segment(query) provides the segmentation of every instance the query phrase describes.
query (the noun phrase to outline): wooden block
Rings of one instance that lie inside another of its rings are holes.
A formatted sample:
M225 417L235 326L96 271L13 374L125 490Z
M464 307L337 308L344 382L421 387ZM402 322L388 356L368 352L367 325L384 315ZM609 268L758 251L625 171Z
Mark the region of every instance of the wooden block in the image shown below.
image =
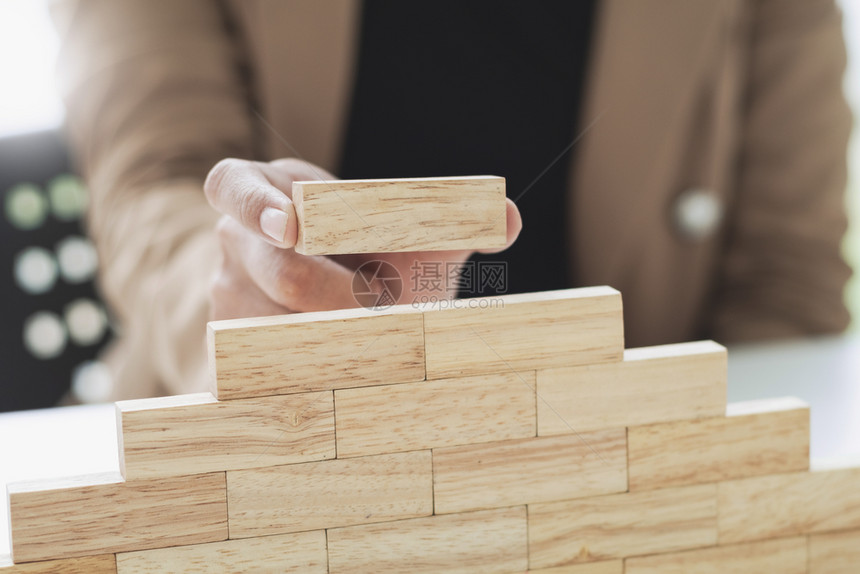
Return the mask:
M627 559L625 565L625 574L687 574L693 572L697 574L756 573L807 574L807 546L805 537L798 537L743 544L705 548L683 552Z
M117 472L58 480L48 480L8 485L13 559L24 562L91 555L224 540L227 536L226 482L224 472L171 478L143 480L125 483Z
M816 534L809 536L809 574L856 574L860 568L860 530L830 533L824 534Z
M299 225L296 252L308 255L323 255L361 253L502 248L506 243L505 179L501 177L487 176L462 177L359 180L307 181L293 183L292 194Z
M712 545L717 543L717 510L715 485L692 486L634 493L626 493L551 503L528 505L530 567L539 568L584 562L623 558L628 556L669 552Z
M795 397L748 402L728 405L727 416L633 427L628 428L629 487L631 491L687 484L714 482L747 477L804 470L809 469L809 406Z
M469 574L523 572L527 567L528 557L527 550L526 507L508 508L407 520L394 522L328 530L329 568L330 574L395 573L408 572L412 573Z
M434 512L439 514L540 502L546 502L627 491L627 463L626 430L622 428L559 437L533 438L474 445L434 449L433 454L434 488Z
M719 514L719 539L721 544L839 530L860 529L860 468L824 470L759 477L721 483L718 486Z
M13 564L11 556L0 556L0 574L116 574L116 560L113 554L100 555L48 561Z
M572 367L537 370L538 414L538 435L545 436L584 431L646 424L675 420L722 416L726 407L727 356L725 348L711 341L698 342L625 350L623 361Z
M335 458L333 395L331 391L218 402L210 393L118 402L117 409L121 469L126 479L181 475L288 464Z
M458 306L424 313L427 379L432 379L517 370L528 370L616 361L621 361L624 347L621 295L609 286L511 295L484 299L458 300Z
M221 400L406 382L424 380L424 342L422 313L408 306L396 306L383 311L364 308L212 322L208 326L209 363L214 394Z
M534 373L507 372L498 374L379 387L335 391L336 435L338 457L347 457L531 437L536 435Z
M529 570L529 574L624 574L624 562L621 560L606 561L548 568L537 570Z
M433 510L431 451L420 451L343 460L338 460L227 472L230 537L238 538L386 521L431 515Z
M118 554L117 563L119 574L159 574L164 572L201 573L248 572L264 572L322 574L327 574L327 556L325 531L315 531L187 546L183 546Z

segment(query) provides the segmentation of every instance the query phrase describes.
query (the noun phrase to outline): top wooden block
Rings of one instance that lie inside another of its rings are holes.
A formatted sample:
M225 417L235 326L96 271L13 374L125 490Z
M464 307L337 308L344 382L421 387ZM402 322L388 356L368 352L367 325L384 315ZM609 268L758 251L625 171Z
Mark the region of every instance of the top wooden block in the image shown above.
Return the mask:
M298 235L295 250L299 253L309 255L500 248L506 244L505 179L493 176L472 176L474 177L315 181L293 182L292 196L298 219Z
M563 366L622 361L624 344L621 294L611 287L592 287L451 301L450 308L424 312L424 329L427 379L436 379L502 372L523 371Z
M212 392L220 400L419 381L425 378L423 320L422 313L408 306L396 306L383 311L362 308L210 322L208 328L209 367Z

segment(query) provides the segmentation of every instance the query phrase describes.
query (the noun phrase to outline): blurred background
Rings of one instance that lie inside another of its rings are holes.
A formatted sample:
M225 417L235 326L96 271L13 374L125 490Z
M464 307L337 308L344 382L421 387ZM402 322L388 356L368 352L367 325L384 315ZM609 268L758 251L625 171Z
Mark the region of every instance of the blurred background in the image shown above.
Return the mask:
M54 81L54 61L59 46L45 3L40 0L0 0L0 208L0 300L0 411L47 407L69 398L84 402L99 402L111 386L107 369L96 360L98 352L109 343L114 327L93 283L98 263L96 253L85 232L82 218L87 206L87 190L74 175L60 133L64 114ZM841 0L850 67L845 79L845 91L855 111L855 129L849 152L850 171L848 202L852 223L844 248L855 270L860 270L860 12L858 0ZM853 331L860 332L860 276L855 275L846 294L854 316Z

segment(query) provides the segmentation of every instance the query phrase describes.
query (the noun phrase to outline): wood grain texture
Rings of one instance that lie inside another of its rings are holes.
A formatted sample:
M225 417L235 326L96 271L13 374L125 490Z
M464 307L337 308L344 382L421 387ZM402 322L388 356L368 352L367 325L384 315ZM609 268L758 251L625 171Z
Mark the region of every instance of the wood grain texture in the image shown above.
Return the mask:
M338 458L531 437L536 435L534 372L507 373L379 387L335 391L336 435Z
M538 435L543 436L572 433L572 427L579 432L686 419L721 416L725 413L726 403L727 356L725 348L711 341L698 342L625 350L623 361L580 366L537 370L538 410Z
M622 428L559 437L533 438L474 445L434 449L433 454L434 488L434 509L436 514L450 513L569 499L627 491L627 464L626 431Z
M336 254L500 248L506 244L505 178L490 176L360 180L307 181L293 183L292 197L298 219L298 233L295 251L307 255L331 255Z
M721 483L718 487L719 515L719 539L721 544L839 530L860 529L860 468L805 472L759 477Z
M224 472L180 477L123 482L118 472L65 479L12 484L8 485L13 559L20 562L65 558L225 540L227 536L226 482Z
M528 556L527 552L526 511L525 506L440 516L328 530L329 565L331 574L396 573L481 574L521 572L527 569Z
M529 574L624 574L624 564L623 560L606 561L590 563L571 565L535 570L528 570Z
M763 475L805 470L809 469L809 406L797 398L774 399L729 405L726 416L630 427L628 431L629 483L631 491L689 484L714 482Z
M805 537L772 540L752 543L705 548L683 552L643 557L630 558L626 560L624 574L688 574L692 572L699 574L743 574L760 573L807 574L807 546Z
M88 556L84 557L17 564L13 564L10 556L0 556L0 574L117 574L116 562L114 554L104 554L106 555Z
M230 538L238 538L386 521L431 515L433 510L432 471L430 450L341 460L336 460L231 472L227 472Z
M426 367L428 379L432 379L490 373L617 361L621 361L624 347L621 295L609 286L524 294L460 301L460 307L425 312Z
M159 574L165 572L195 574L235 572L327 574L326 536L323 530L290 534L176 547L117 554L118 574Z
M212 322L208 326L209 368L213 394L222 400L424 380L424 342L422 313L408 306L396 306L386 310L353 309Z
M717 544L717 509L715 484L692 486L634 493L626 493L567 501L528 505L530 565L533 569L584 562L623 558L628 556L671 552Z
M809 536L809 574L856 574L860 569L860 530L830 533L824 534L816 534Z
M116 402L118 425L121 469L126 479L132 479L183 475L288 464L335 458L333 395L330 391L217 402L210 393Z

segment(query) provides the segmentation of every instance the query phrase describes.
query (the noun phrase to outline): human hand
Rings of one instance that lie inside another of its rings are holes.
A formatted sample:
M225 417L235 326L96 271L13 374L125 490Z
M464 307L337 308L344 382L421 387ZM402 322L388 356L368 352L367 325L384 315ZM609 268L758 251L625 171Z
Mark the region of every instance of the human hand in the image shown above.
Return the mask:
M336 178L320 168L296 159L282 159L267 163L230 159L221 161L210 172L203 187L210 204L223 215L217 228L223 261L210 286L211 318L220 319L346 308L359 306L352 292L354 270L367 261L382 260L394 266L402 278L407 277L416 262L428 261L441 264L466 262L473 250L345 255L328 257L299 255L293 249L297 234L297 220L291 197L292 182ZM513 243L522 227L519 213L512 201L506 200L507 246ZM428 295L405 284L398 303L411 302Z

